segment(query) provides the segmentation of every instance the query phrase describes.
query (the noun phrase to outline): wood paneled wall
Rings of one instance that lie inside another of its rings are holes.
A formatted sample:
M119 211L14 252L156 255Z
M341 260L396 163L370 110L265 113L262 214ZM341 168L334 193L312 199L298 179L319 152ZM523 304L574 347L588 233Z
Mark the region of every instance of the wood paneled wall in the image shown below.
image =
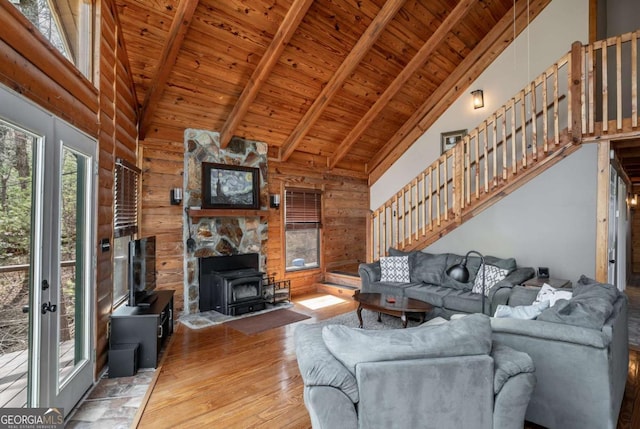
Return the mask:
M366 179L331 174L309 166L305 166L269 160L268 174L269 194L282 194L281 202L285 202L283 192L286 186L315 188L323 190L323 216L321 269L286 273L284 265L284 231L283 227L284 205L279 209L270 208L268 216L267 273L277 279L291 279L293 296L315 290L315 282L322 280L324 270L356 270L358 263L365 260L366 238L366 220L369 208L369 193ZM140 142L143 175L142 200L142 233L157 235L157 256L158 287L162 289L172 289L176 291L175 300L176 313L180 313L184 307L183 285L184 279L183 254L184 239L182 234L183 206L170 206L170 188L183 186L184 160L184 147L182 134L176 131L163 140L157 133Z
M177 314L184 308L184 285L183 262L184 258L183 223L183 205L170 205L170 188L183 188L184 160L184 145L181 134L172 140L162 140L155 138L148 138L140 143L140 155L142 172L142 195L141 232L142 236L151 235L156 235L156 248L157 288L162 289L175 289L174 300L174 308Z

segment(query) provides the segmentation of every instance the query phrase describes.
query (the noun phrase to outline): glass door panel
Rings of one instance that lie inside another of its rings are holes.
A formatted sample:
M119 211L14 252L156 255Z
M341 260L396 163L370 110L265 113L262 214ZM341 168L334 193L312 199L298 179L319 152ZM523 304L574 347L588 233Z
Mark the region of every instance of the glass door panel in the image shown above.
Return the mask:
M0 407L62 407L67 415L93 382L93 331L90 317L92 298L91 281L94 277L96 182L93 174L97 148L96 141L0 85Z
M33 230L32 223L34 179L34 160L41 138L10 123L0 119L0 407L23 407L31 405L29 392L31 388L29 375L31 371L30 365L32 318L29 313L30 308L36 308L33 304L33 277L31 269L33 265Z
M54 228L57 252L52 252L51 257L56 266L52 272L56 281L52 282L49 295L48 310L51 334L48 348L50 356L47 362L56 364L49 366L50 389L48 403L63 408L66 415L82 396L93 381L93 368L91 358L91 334L90 305L94 233L94 197L92 168L96 147L95 142L71 127L60 124L55 128L59 143L58 196L58 204L53 204L53 218L57 224Z

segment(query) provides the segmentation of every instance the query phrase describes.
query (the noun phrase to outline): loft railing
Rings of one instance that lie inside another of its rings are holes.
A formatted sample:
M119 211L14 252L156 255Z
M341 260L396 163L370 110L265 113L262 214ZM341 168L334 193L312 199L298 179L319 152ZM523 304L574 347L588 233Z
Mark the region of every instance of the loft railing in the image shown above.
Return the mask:
M638 73L638 39L640 32L637 31L584 46L576 41L570 51L519 92L468 134L455 146L443 154L370 215L368 226L368 260L372 261L386 255L389 247L410 250L426 246L523 184L540 171L578 148L584 139L592 139L605 134L621 134L635 131L638 126ZM616 88L613 94L609 90L610 86Z

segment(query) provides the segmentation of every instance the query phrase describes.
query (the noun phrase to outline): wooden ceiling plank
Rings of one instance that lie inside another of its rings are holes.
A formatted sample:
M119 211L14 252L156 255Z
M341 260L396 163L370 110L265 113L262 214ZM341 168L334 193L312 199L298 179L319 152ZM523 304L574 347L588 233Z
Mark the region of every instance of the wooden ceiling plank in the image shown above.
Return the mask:
M369 185L375 183L382 175L415 141L448 107L458 96L513 40L513 7L505 15L458 66L455 71L445 79L439 87L406 122L371 160L368 170L370 172ZM527 22L527 3L519 0L516 5L516 18L518 34L523 30ZM532 20L549 4L551 0L535 0L530 3L529 7Z
M358 65L363 56L371 49L388 24L402 7L406 0L388 0L378 14L338 68L336 72L329 81L293 131L280 148L280 159L285 162L296 148L298 144L321 115L330 102L332 97L340 88L349 75Z
M362 118L352 129L345 139L341 142L335 154L330 159L330 168L335 167L339 161L343 158L394 96L401 90L403 86L410 78L425 62L429 57L442 42L449 32L458 26L459 23L469 11L476 4L478 0L464 0L457 4L456 6L435 31L425 42L417 53Z
M151 84L146 93L141 112L139 124L139 133L140 139L143 139L154 115L156 107L163 94L165 86L174 64L180 51L185 37L198 4L200 0L180 0L167 38L162 51L154 77L151 81Z
M255 69L243 91L233 108L220 133L220 142L221 148L226 148L255 98L274 67L277 63L282 53L293 35L302 21L313 1L314 0L295 0L286 15L282 23L269 46Z

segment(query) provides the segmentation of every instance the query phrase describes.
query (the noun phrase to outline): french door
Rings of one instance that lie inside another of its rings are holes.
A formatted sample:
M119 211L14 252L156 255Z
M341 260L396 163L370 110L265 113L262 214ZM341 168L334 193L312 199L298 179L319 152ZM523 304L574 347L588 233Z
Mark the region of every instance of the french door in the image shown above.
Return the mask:
M0 285L0 301L9 291L14 290L11 302L1 302L0 310L19 318L15 306L23 313L23 330L18 322L14 329L23 339L10 347L0 348L0 360L11 364L0 366L0 381L11 381L10 385L0 385L0 407L58 407L68 414L93 382L92 280L94 276L95 210L96 204L95 189L96 141L71 126L4 88L0 88L0 211L0 224L7 242L2 244L11 251L0 257L0 269L3 274Z

